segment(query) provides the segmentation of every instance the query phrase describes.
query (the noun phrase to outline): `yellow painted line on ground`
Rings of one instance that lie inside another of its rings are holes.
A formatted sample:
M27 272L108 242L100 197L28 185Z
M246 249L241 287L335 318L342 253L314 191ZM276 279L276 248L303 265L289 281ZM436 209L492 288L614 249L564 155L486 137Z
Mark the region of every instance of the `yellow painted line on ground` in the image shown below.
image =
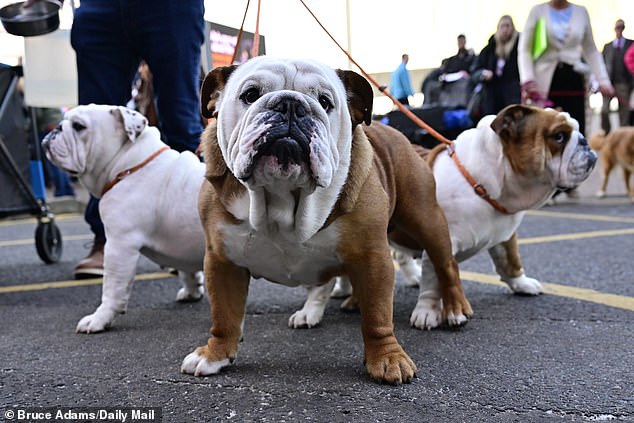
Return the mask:
M578 233L554 235L538 237L523 238L519 239L519 244L529 244L553 242L574 240L590 238L626 235L634 234L634 228L629 228L627 229L583 232ZM34 243L34 238L26 239L0 241L0 247L9 247L21 245L29 245ZM80 235L63 236L61 241L76 241L89 240L93 239L94 235L90 234L84 234Z
M14 226L20 224L35 224L39 221L35 218L27 218L11 219L0 221L0 227L5 226ZM63 214L55 215L54 220L57 221L72 220L79 219L83 219L83 215L78 213L65 213Z
M519 238L519 244L527 244L542 243L575 240L591 238L602 237L625 235L629 235L634 234L634 228L630 228L626 229L597 231L564 234L547 236L524 238Z
M102 284L102 278L91 278L93 279L71 280L30 284L6 286L0 287L0 294L53 289L76 287L96 285ZM163 279L171 277L175 277L175 275L164 272L158 272L156 273L140 274L135 277L135 281L143 281L159 279Z
M577 299L631 311L634 311L634 297L603 293L595 290L576 287L552 283L542 282L544 293L561 297ZM34 284L15 285L0 287L0 294L75 287L89 286L102 284L102 278L92 278L94 279L72 280ZM498 276L466 271L460 271L461 279L498 286L506 287L507 285L499 280ZM145 281L169 278L175 276L169 273L161 272L156 273L140 274L135 277L135 281Z
M584 220L589 220L609 222L630 223L634 223L634 217L631 218L627 217L620 217L600 215L572 213L556 212L540 210L531 210L527 211L528 216L529 215L545 217L551 217L571 219Z
M9 247L21 245L28 245L34 243L34 238L29 239L12 240L4 241L0 241L0 247ZM90 240L94 239L94 234L84 234L82 235L70 235L62 236L62 242L67 241L71 241Z
M545 294L555 295L562 297L576 299L591 302L625 310L634 311L634 297L604 293L595 290L545 282L541 282ZM461 279L467 280L475 282L507 287L506 283L500 281L497 275L491 275L465 271L460 271Z

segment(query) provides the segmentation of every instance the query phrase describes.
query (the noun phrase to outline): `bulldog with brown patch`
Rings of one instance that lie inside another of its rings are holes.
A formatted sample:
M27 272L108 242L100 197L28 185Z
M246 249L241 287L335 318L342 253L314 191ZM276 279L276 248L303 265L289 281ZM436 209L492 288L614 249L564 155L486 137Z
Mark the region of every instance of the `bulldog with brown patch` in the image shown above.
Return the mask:
M598 158L578 129L578 122L564 112L521 105L511 105L495 115L483 117L476 127L463 132L450 146L442 144L430 151L419 148L419 153L431 166L436 182L436 196L448 222L453 254L459 263L483 251L487 251L501 280L505 282L514 293L524 295L538 295L543 291L540 282L525 275L519 252L516 232L527 210L541 207L558 190L575 188L588 178ZM422 270L413 264L413 257L418 252L400 249L394 255L409 285L420 285L417 303L409 319L413 326L422 329L432 329L442 324L442 287L433 270L435 266L425 252L422 257ZM289 327L311 327L321 321L328 297L327 287L309 289L308 298L303 308L289 318ZM350 293L351 289L342 277L334 291L341 293ZM354 305L353 297L345 302L344 306Z
M358 297L361 315L365 365L371 377L378 381L397 384L410 381L416 371L416 366L395 338L392 319L394 271L388 241L388 233L399 233L410 249L427 250L437 275L444 305L443 318L451 325L463 324L472 313L461 286L457 264L452 254L446 219L436 200L434 179L428 166L415 155L408 140L396 130L376 123L370 126L373 92L367 81L355 72L332 69L310 60L284 60L259 56L238 67L216 68L206 76L202 90L202 112L205 117L217 116L217 124L210 124L203 135L207 169L199 200L199 210L206 237L205 276L211 303L211 336L206 345L196 349L185 358L181 368L183 372L200 376L214 374L235 360L241 336L250 277L260 277L289 286L303 284L318 286L339 275L348 275Z

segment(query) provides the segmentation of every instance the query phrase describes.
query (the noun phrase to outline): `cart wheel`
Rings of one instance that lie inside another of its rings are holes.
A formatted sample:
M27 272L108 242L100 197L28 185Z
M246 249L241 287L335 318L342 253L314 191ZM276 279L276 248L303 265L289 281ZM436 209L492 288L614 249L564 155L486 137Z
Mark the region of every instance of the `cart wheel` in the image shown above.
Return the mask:
M62 253L62 241L61 232L53 220L46 222L40 222L36 228L35 237L36 250L39 256L46 264L50 264L58 262L60 260Z

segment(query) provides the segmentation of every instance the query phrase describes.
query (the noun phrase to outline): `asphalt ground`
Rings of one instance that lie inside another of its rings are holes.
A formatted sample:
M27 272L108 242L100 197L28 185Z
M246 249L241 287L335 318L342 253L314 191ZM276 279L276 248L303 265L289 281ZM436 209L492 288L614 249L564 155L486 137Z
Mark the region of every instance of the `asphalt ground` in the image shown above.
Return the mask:
M579 189L580 199L559 198L558 203L528 214L520 228L521 251L527 275L543 281L546 293L537 297L515 296L499 284L485 253L461 264L461 277L475 313L469 324L457 330L420 331L409 326L409 316L416 302L417 290L404 286L398 271L393 318L397 337L419 367L417 377L412 383L397 387L371 382L362 364L362 344L359 314L339 311L340 300L331 300L321 327L296 331L287 327L287 318L304 302L303 288L288 288L257 279L251 284L242 344L235 365L214 377L196 378L179 372L182 358L206 340L210 323L208 299L185 305L174 301L179 281L145 258L140 261L128 312L116 319L112 329L102 334L75 334L75 325L82 316L93 312L100 299L100 280L72 281L72 270L77 261L86 255L90 232L80 213L60 213L55 217L65 243L61 262L47 266L38 258L34 245L35 219L0 219L0 421L45 421L37 418L19 420L10 413L65 410L89 413L100 409L127 412L136 407L156 407L153 421L184 422L234 421L301 422L519 422L634 421L634 205L626 198L619 170L613 174L606 199L596 200L593 195L598 185L598 171ZM97 413L90 421L122 421L122 414L111 414L118 419L104 420Z

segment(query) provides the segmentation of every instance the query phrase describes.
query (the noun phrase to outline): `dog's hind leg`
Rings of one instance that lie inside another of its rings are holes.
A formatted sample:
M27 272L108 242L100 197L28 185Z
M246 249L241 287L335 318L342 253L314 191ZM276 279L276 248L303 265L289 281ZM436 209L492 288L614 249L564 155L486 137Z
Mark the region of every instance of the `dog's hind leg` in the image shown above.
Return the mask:
M425 198L422 211L409 213L404 206L399 213L401 217L400 222L406 229L406 233L420 245L425 252L423 256L422 276L418 301L410 320L412 325L421 329L430 329L440 325L443 321L452 326L458 326L464 324L473 313L472 309L465 295L459 276L458 264L452 252L447 222L441 208L435 201L433 192L422 195L415 195L414 198Z
M395 249L392 253L395 261L398 265L400 270L404 276L405 284L411 287L416 287L420 285L421 277L421 268L417 265L416 260L412 255Z
M178 275L179 279L183 285L177 293L176 300L180 302L191 302L200 300L203 296L204 292L204 275L202 271L194 272L184 272L179 270Z
M515 294L526 295L538 295L543 291L540 282L535 279L527 277L524 273L520 257L516 233L514 233L510 239L492 247L488 251L496 270L502 281L506 283Z
M324 285L306 287L307 293L307 298L302 308L291 315L288 322L288 326L291 328L311 328L319 324L323 318L324 312L330 296L335 280L334 278Z
M628 169L624 167L623 169L624 181L626 189L626 191L631 200L634 201L634 192L631 188L630 183L631 175L631 171Z

